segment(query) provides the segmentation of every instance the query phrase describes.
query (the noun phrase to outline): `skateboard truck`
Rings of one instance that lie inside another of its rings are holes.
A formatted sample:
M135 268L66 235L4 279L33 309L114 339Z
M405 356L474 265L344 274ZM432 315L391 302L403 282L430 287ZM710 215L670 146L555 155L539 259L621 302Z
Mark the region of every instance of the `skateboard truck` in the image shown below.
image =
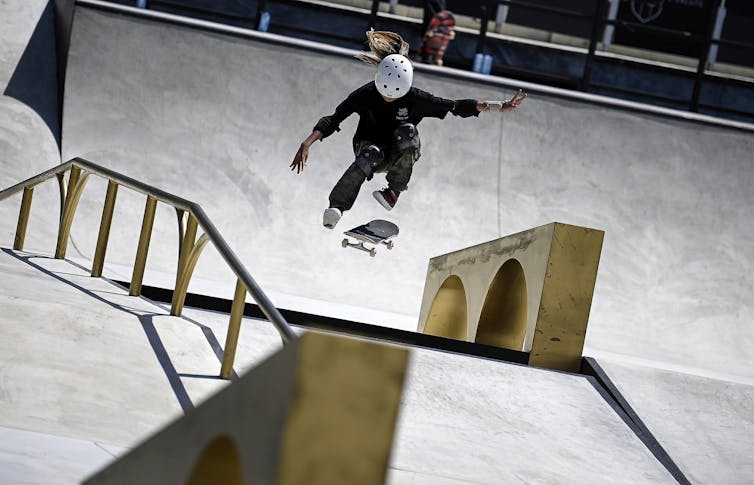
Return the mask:
M347 237L342 240L342 247L344 248L351 247L363 251L368 252L371 257L376 257L376 247L367 248L364 244L365 241L360 241L357 243L351 243ZM375 244L385 244L388 250L391 250L394 246L393 241L383 241Z

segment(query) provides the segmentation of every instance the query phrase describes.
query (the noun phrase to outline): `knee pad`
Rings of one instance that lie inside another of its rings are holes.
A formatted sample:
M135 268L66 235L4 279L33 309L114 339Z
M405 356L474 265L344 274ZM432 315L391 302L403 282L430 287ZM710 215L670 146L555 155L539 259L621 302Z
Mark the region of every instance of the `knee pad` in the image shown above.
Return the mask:
M418 131L415 125L408 123L403 123L393 133L393 147L398 152L413 151L418 152L420 149L420 141Z
M381 150L375 145L370 145L365 149L358 153L354 162L359 169L364 173L368 180L371 180L374 173L378 166L382 163L384 156Z

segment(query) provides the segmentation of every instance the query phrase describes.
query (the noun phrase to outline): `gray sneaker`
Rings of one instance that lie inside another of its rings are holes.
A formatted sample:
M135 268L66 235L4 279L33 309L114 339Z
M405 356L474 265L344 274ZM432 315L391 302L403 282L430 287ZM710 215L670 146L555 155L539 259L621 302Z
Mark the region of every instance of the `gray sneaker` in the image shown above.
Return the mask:
M329 229L333 229L337 224L342 215L342 211L338 208L330 207L324 211L323 218L323 226Z

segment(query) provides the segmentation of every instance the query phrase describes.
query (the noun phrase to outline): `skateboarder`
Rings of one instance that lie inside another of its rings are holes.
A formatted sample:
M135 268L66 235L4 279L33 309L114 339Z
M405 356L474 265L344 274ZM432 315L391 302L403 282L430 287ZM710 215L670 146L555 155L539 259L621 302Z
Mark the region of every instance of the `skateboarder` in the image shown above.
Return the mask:
M367 36L371 52L359 54L357 58L378 66L375 78L354 91L338 106L333 114L320 119L309 136L303 141L290 166L299 174L307 164L310 146L317 140L322 140L339 130L340 123L353 113L358 113L360 118L353 140L354 160L331 191L328 206L323 215L323 226L333 229L344 212L351 208L364 181L370 180L375 173L386 173L387 187L372 194L386 210L391 210L395 205L401 192L407 189L414 163L420 158L420 141L416 126L425 117L444 118L448 113L465 118L490 110L507 111L515 109L527 96L520 90L510 100L502 102L479 101L472 99L451 100L438 97L412 86L413 69L408 57L408 46L398 34L370 31Z

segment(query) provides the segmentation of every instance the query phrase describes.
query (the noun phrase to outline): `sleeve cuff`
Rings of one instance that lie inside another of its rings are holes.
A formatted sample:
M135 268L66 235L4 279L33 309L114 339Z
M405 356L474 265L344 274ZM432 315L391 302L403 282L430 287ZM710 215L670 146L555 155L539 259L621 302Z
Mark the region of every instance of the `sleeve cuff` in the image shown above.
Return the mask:
M329 116L325 116L320 119L314 127L313 130L321 131L322 135L322 140L327 137L331 135L336 131L340 131L339 126L334 126L334 124Z
M452 112L455 116L459 116L464 118L472 116L478 116L479 112L476 107L477 101L473 99L463 99L461 100L456 100L453 108Z

